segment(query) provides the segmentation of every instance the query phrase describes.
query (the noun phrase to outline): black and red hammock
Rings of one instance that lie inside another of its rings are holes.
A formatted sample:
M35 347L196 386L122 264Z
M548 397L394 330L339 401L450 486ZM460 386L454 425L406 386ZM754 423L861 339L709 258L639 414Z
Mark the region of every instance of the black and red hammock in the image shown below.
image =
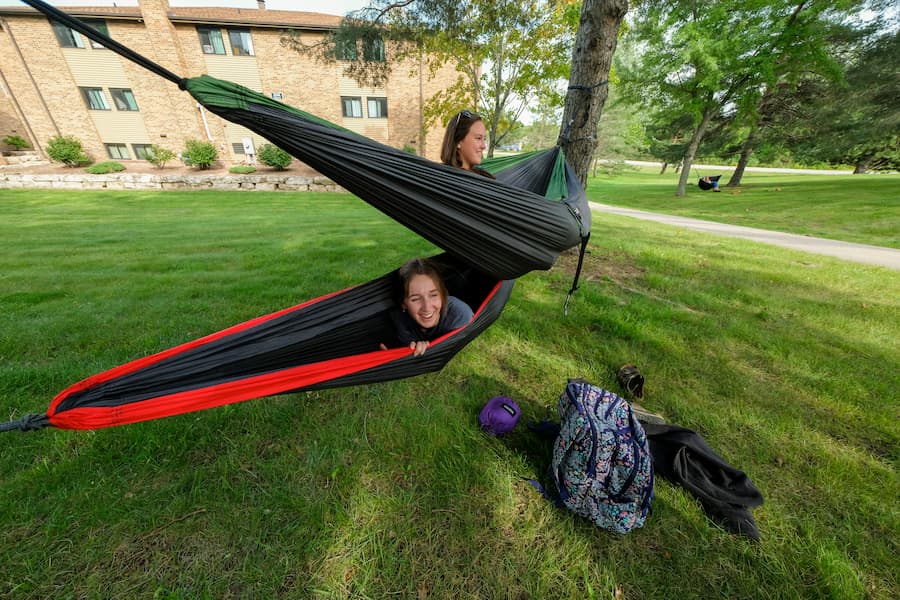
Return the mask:
M93 429L144 421L271 395L387 381L439 370L458 352L498 318L509 297L516 278L533 270L550 268L561 251L582 244L582 253L589 237L590 213L584 191L558 148L485 163L484 167L495 174L497 181L453 168L386 146L233 83L206 76L182 79L78 20L38 0L22 0L53 19L179 85L210 111L257 133L444 250L438 258L450 292L467 302L476 313L469 324L434 341L426 354L416 358L408 348L378 350L378 341L394 338L388 313L395 304L396 272L233 327L100 373L69 387L54 398L45 414L29 415L0 426L0 431L37 429L48 426L73 429Z

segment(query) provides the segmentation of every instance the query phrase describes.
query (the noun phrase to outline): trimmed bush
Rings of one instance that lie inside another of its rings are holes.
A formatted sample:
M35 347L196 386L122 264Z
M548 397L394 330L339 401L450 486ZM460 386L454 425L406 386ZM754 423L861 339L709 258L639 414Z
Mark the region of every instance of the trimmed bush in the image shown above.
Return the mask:
M117 172L125 170L125 168L121 163L114 161L107 161L105 162L97 163L90 166L85 169L86 173L97 174L105 174L113 172Z
M256 171L256 167L249 165L237 165L229 168L229 173L236 174L247 174L252 173Z
M218 153L213 143L190 139L186 141L185 149L182 153L182 159L187 166L193 166L201 170L209 169L216 161L218 157Z
M3 138L3 143L11 147L15 150L21 150L30 146L29 142L22 137L17 135L8 135Z
M52 161L64 163L67 167L77 167L91 162L91 160L84 150L80 141L75 136L69 135L60 135L49 139L46 149L47 154Z
M156 167L161 169L164 168L167 162L174 159L176 155L175 152L167 148L162 147L158 145L151 145L148 150L147 161Z
M293 159L289 153L274 145L270 144L265 144L259 148L258 158L260 162L269 167L279 170L284 170L289 166Z

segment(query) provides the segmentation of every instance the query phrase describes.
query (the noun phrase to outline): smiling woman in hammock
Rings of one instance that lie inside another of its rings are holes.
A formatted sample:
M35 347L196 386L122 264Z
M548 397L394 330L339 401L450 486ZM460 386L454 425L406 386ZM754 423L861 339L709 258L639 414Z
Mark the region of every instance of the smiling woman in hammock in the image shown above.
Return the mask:
M442 276L434 263L427 259L417 258L410 261L398 270L398 307L390 313L400 345L408 347L414 351L414 356L420 356L425 353L431 341L466 325L473 319L473 313L468 304L456 297L449 295ZM381 349L388 348L382 343Z
M436 334L423 354L408 346L380 351L379 344L397 335L391 313L396 307L397 271L228 328L93 375L65 389L53 399L45 414L29 415L0 426L0 431L37 429L48 426L89 429L134 423L276 394L382 382L437 371L498 318L510 296L516 278L534 270L551 268L560 252L580 244L582 257L590 234L591 214L584 190L559 148L481 162L484 140L478 137L484 125L468 110L455 115L454 143L462 156L458 165L448 166L379 143L242 86L203 75L184 79L128 48L103 33L40 0L22 0L37 11L176 84L213 113L257 133L444 251L430 260L437 263L448 293L472 309L473 315ZM433 306L426 305L416 326L431 329ZM479 176L462 167L485 166L497 179ZM446 310L452 303L445 299L439 309ZM576 288L578 268L570 295Z

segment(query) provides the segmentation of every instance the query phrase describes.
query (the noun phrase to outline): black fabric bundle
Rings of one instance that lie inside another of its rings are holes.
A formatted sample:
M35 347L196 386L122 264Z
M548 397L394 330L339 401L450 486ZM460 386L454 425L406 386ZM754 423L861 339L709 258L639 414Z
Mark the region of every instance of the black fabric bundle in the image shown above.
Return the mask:
M675 425L642 423L649 441L656 474L677 485L683 487L698 499L709 517L728 531L755 540L759 540L760 532L749 509L763 505L763 496L744 472L732 466L714 452L699 434L689 429Z

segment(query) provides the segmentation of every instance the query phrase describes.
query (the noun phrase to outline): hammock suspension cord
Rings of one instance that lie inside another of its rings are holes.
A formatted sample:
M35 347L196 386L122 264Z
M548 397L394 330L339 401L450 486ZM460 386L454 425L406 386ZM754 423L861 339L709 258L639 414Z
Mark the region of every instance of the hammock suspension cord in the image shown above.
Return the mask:
M578 288L578 284L583 265L584 259L586 252L588 242L590 238L590 232L585 236L583 237L580 245L578 261L572 285L567 295L564 305L564 314L568 317L568 310L571 298Z
M119 54L174 83L181 89L185 90L185 80L162 66L150 60L83 22L52 6L40 0L21 0L26 4L50 17L64 25L83 34L90 39Z
M564 131L559 138L558 143L564 142L570 144L577 141L587 140L593 142L597 141L596 135L591 135L573 139L569 138L569 133L576 119L572 118L568 122ZM586 92L591 95L596 89L609 84L608 80L604 80L593 85L571 85L566 89L577 91ZM582 114L582 118L578 128L583 127L587 122L589 115L589 108L586 104Z

